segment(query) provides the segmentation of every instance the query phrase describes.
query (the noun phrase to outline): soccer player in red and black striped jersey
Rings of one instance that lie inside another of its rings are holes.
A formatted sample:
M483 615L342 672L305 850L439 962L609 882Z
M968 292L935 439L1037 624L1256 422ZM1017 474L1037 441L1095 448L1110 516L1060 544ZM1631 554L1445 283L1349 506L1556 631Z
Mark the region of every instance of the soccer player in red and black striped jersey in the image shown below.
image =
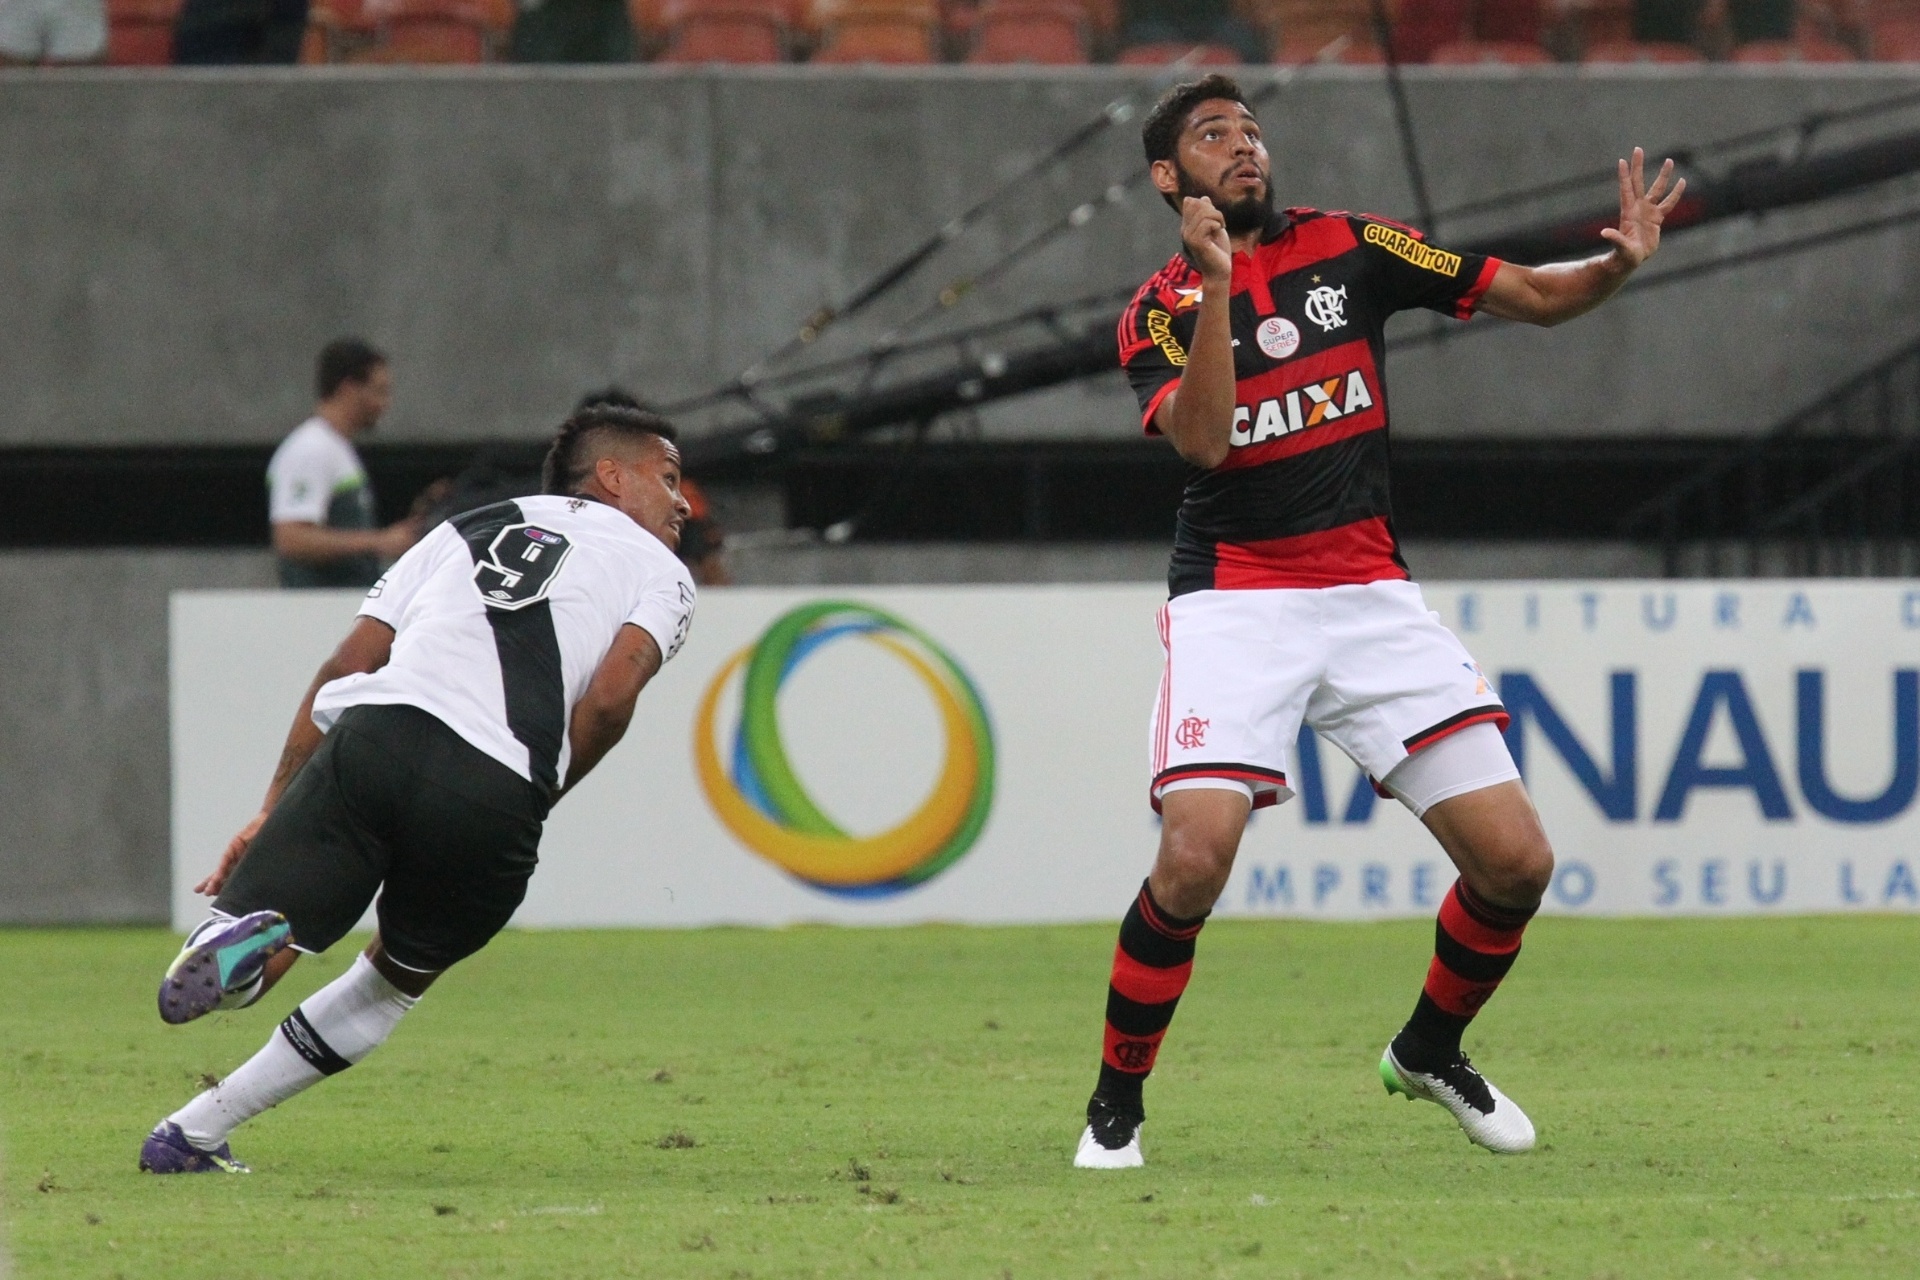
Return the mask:
M1501 736L1508 715L1470 655L1426 607L1396 544L1389 491L1383 326L1394 312L1423 307L1463 320L1478 312L1548 326L1598 307L1657 248L1661 223L1681 195L1669 162L1648 188L1640 150L1619 165L1620 225L1603 231L1611 252L1579 262L1532 268L1430 246L1419 231L1378 217L1274 206L1268 152L1257 121L1234 81L1215 75L1168 91L1143 126L1154 185L1180 214L1183 251L1139 290L1120 321L1120 354L1150 434L1164 435L1200 472L1186 488L1159 627L1167 658L1153 723L1151 800L1164 817L1158 859L1122 923L1109 987L1102 1068L1074 1163L1100 1169L1141 1164L1142 1088L1190 975L1198 934L1228 878L1250 809L1289 799L1290 758L1303 721L1340 748L1427 825L1461 873L1440 906L1435 954L1411 1018L1381 1057L1387 1089L1443 1104L1474 1142L1498 1152L1525 1152L1535 1143L1531 1120L1473 1067L1461 1050L1462 1033L1510 968L1551 875L1554 855Z

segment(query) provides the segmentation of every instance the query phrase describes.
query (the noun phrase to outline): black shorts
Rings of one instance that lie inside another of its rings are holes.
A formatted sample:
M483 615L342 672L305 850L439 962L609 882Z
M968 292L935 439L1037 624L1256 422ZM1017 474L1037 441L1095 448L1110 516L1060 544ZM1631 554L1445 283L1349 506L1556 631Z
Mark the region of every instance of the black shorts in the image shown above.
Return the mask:
M465 741L437 717L408 705L367 705L348 708L287 788L213 906L234 916L269 909L285 915L299 950L326 951L358 922L377 892L381 944L396 962L408 968L437 972L480 950L509 920L524 896L549 803L535 785Z

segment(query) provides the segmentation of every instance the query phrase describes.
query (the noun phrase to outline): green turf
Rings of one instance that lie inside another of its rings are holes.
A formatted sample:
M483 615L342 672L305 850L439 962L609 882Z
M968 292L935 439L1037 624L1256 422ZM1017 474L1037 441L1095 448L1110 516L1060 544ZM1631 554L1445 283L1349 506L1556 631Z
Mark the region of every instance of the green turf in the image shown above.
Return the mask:
M895 1276L1891 1277L1920 1275L1920 919L1854 919L1629 923L1544 920L1470 1042L1479 1062L1536 1117L1544 1145L1530 1156L1498 1159L1470 1147L1439 1108L1386 1097L1373 1067L1381 1045L1409 1008L1430 948L1430 925L1329 926L1220 922L1205 932L1197 973L1148 1095L1147 1170L1093 1175L1068 1168L1097 1047L1111 928L511 934L443 981L372 1060L239 1131L234 1147L259 1170L251 1177L150 1178L133 1171L138 1139L206 1073L229 1070L350 953L304 962L262 1008L175 1030L157 1022L152 986L175 944L160 931L0 932L8 995L0 1003L8 1242L20 1277Z

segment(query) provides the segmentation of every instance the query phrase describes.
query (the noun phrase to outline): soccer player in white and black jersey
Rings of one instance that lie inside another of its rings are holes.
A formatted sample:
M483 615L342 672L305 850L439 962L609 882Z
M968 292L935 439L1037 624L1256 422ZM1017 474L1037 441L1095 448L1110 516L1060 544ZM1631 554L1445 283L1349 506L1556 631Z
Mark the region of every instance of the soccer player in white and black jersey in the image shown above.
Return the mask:
M1530 1119L1475 1069L1460 1048L1463 1031L1509 970L1549 881L1554 856L1501 735L1507 713L1466 650L1426 607L1399 551L1389 502L1384 324L1394 312L1421 307L1465 320L1478 311L1540 325L1558 324L1602 304L1658 246L1661 222L1682 195L1668 164L1648 188L1640 150L1619 164L1620 222L1602 232L1612 250L1584 261L1532 268L1430 246L1419 231L1373 216L1274 206L1269 159L1259 124L1233 80L1217 75L1170 89L1146 120L1142 137L1155 186L1181 217L1182 251L1136 293L1119 326L1121 361L1139 398L1145 430L1165 436L1197 469L1180 511L1160 633L1167 657L1152 732L1151 800L1164 816L1158 859L1121 925L1109 987L1102 1066L1074 1163L1104 1170L1141 1165L1142 1089L1190 976L1197 938L1230 873L1250 809L1288 799L1290 758L1303 722L1338 746L1427 826L1461 873L1439 908L1434 956L1411 1017L1382 1055L1378 1070L1389 1090L1443 1104L1474 1142L1497 1152L1527 1151L1536 1139Z
M692 579L673 551L688 513L671 426L649 412L605 406L579 411L560 428L546 459L543 495L484 506L446 521L405 554L370 591L352 630L317 675L296 717L260 813L232 840L217 869L197 890L216 896L211 917L192 933L160 985L159 1012L169 1024L256 1002L301 954L326 951L353 927L377 896L378 933L345 974L302 1001L255 1056L163 1121L144 1141L139 1166L155 1173L246 1171L226 1142L235 1126L366 1057L443 971L485 946L522 902L547 811L623 737L640 691L684 642L696 599Z

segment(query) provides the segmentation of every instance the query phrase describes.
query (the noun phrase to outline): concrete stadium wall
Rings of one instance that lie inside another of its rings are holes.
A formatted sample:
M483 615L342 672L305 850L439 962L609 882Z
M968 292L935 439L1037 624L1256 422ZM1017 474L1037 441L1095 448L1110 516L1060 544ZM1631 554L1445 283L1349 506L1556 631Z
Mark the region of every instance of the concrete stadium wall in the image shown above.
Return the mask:
M174 589L272 586L272 564L264 552L0 552L0 651L7 654L7 672L0 685L0 924L152 922L166 919L170 830L168 706L167 599Z
M0 444L272 441L305 411L313 351L340 331L365 332L395 353L400 385L389 436L420 440L528 437L552 422L582 389L616 378L657 399L700 391L778 344L819 302L838 298L1141 79L1121 69L711 70L638 68L0 73L0 386ZM1910 227L1631 299L1561 331L1496 333L1396 357L1392 385L1399 431L1443 436L1749 432L1913 335L1920 296L1920 232ZM1436 205L1445 207L1569 173L1602 172L1635 141L1654 152L1912 89L1914 72L1887 67L1410 71L1408 89ZM1381 77L1368 69L1323 68L1297 77L1265 111L1283 200L1411 216L1413 206ZM1164 206L1139 195L953 311L954 322L1138 282L1171 253L1176 228ZM1043 181L844 336L868 341L937 288L1140 166L1136 130L1125 126ZM1118 375L994 408L981 425L990 435L1115 436L1134 430ZM1920 186L1909 180L1817 210L1728 225L1673 240L1665 267L1908 201ZM1442 234L1493 229L1454 219ZM1874 126L1920 128L1920 114ZM1606 201L1603 183L1572 203Z

